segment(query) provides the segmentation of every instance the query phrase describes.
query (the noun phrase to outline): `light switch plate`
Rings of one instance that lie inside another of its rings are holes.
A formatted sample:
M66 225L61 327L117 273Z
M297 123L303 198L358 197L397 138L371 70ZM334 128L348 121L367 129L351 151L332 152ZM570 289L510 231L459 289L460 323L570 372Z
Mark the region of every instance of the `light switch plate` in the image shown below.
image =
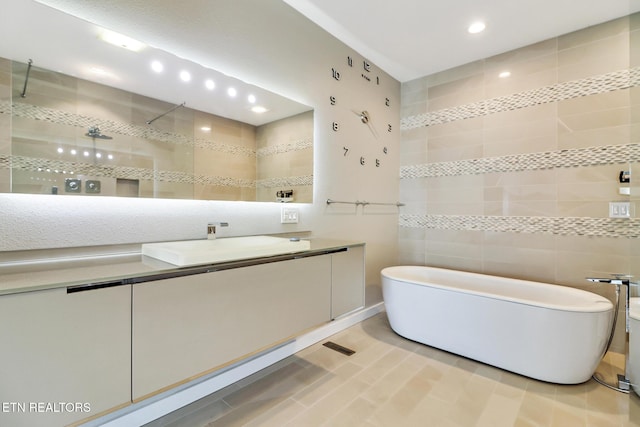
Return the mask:
M281 210L281 222L282 224L291 223L298 223L299 215L299 210L296 208L286 207L282 207Z
M630 202L609 202L609 218L631 218L631 206Z

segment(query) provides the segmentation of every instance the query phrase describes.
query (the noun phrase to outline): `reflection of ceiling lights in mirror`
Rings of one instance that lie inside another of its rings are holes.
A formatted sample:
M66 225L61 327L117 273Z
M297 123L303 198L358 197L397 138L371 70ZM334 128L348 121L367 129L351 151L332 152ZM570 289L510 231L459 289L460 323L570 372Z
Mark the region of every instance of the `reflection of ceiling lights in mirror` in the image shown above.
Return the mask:
M252 94L251 93L248 97L248 102L252 104L254 104L256 101L256 97Z
M136 40L146 43L140 52L133 52L122 47L132 48L134 43L119 41L108 43L101 38L101 34L107 34L106 28L114 29L120 34L128 34L126 27L103 27L97 22L103 18L94 15L97 21L85 20L46 5L47 0L2 0L6 10L11 10L11 18L0 25L0 37L12 43L0 43L0 57L21 63L25 63L25 58L33 58L36 69L50 70L152 98L173 105L184 101L192 109L258 126L312 109L252 84L253 76L247 76L244 81L233 76L233 70L217 70L199 62L194 62L189 53L181 50L163 50L156 41L137 35ZM258 115L249 110L246 95L253 94L259 102L269 108L269 113ZM180 70L188 70L191 75L191 83L185 83L178 78ZM237 89L237 96L231 103L226 91L227 86ZM153 71L149 70L153 61L158 61L153 64Z
M158 61L153 61L151 64L151 69L157 73L161 73L164 69L164 67L162 63Z
M179 75L181 80L184 82L189 82L191 79L191 75L188 71L184 70L182 71L181 71Z
M256 113L260 113L258 114L264 113L268 111L265 107L259 106L255 106L251 108L251 112L252 111Z
M481 32L485 30L486 26L483 22L479 21L472 23L468 28L468 32L472 34L476 34Z
M105 78L116 79L115 75L108 71L102 68L96 67L90 67L89 70L90 73L98 78Z
M116 32L104 29L100 35L100 38L104 41L113 45L132 51L137 52L141 50L145 47L145 44L139 41L124 35L120 34Z
M229 87L227 91L228 95L231 97L235 97L237 94L237 90L235 88L231 87Z

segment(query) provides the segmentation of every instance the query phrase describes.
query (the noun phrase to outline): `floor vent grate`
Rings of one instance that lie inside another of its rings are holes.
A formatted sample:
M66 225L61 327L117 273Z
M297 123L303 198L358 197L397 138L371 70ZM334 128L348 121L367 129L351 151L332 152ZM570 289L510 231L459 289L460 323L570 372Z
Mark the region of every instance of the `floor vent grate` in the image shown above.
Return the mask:
M324 346L336 351L348 356L355 354L355 351L335 343L330 341L323 343L323 347Z

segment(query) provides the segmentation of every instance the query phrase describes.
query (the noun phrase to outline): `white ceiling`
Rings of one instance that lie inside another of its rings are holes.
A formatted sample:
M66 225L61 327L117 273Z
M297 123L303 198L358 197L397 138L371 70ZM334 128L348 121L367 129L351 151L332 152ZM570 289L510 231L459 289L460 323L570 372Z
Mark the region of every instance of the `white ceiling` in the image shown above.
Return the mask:
M383 69L401 82L407 81L554 37L640 11L640 0L283 0ZM488 25L484 33L473 35L467 33L466 28L475 20L483 20Z

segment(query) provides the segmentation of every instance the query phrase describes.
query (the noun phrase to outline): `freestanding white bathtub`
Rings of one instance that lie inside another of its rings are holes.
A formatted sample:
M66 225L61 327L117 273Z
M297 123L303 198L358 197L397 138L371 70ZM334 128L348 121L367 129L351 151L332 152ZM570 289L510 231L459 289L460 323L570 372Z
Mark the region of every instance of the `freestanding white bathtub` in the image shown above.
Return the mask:
M563 384L578 384L590 379L605 352L613 315L613 305L608 299L593 293L568 287L430 267L412 266L387 267L381 271L384 302L391 327L398 334L408 339L539 380Z

